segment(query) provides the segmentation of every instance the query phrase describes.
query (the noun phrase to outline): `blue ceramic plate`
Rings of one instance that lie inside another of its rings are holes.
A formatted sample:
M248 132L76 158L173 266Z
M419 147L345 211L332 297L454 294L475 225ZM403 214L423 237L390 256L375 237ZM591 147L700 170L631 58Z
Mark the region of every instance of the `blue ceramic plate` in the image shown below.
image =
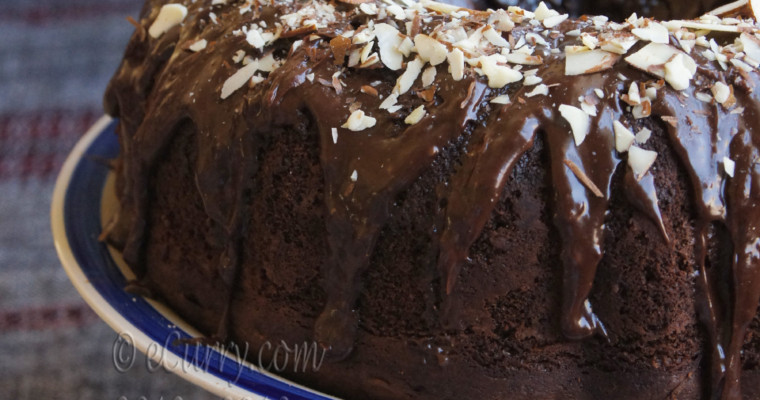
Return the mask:
M234 349L190 345L176 339L201 336L198 332L161 304L127 293L123 289L133 275L118 253L98 239L103 224L119 207L114 195L113 176L105 162L118 154L119 146L115 130L116 122L104 116L81 139L68 157L56 182L51 211L52 229L56 248L63 266L76 289L102 319L120 334L126 349L137 348L154 361L191 382L227 399L324 400L333 398L302 387L254 366L238 358Z

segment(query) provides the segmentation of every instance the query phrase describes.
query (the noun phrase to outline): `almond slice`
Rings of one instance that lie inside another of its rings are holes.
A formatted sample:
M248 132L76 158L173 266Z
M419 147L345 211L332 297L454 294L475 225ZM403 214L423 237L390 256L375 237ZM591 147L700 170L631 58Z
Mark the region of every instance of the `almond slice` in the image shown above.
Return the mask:
M590 128L590 116L579 108L565 104L561 104L558 109L561 115L570 125L576 146L578 146L585 140Z
M169 30L183 21L187 15L188 12L185 6L178 4L166 4L161 7L156 18L147 31L151 37L155 39L159 37Z
M423 87L427 87L433 84L436 76L436 69L434 66L430 66L423 71L421 81L422 81L422 85Z
M637 144L644 144L648 141L651 136L652 131L644 126L635 136L635 140Z
M238 70L224 82L221 91L221 99L226 99L233 93L242 87L252 78L259 68L259 64L257 60L254 60Z
M727 101L731 93L729 86L721 82L716 82L711 89L713 96L718 103L722 104Z
M616 120L613 123L614 132L615 136L615 147L618 152L621 153L627 152L632 145L635 139L635 135L626 127L620 122Z
M448 52L446 46L441 43L437 40L425 34L419 34L414 37L414 43L420 58L424 61L429 63L434 66L439 64L446 60Z
M727 175L733 178L735 173L735 162L729 158L727 157L723 157L723 166L725 171Z
M403 55L398 49L403 40L403 37L397 29L390 25L385 23L381 23L376 25L375 24L374 32L378 40L379 53L380 59L385 66L394 71L401 69L403 61Z
M375 118L368 116L361 110L356 110L350 115L348 119L341 127L353 131L360 131L375 126L376 122Z
M565 49L565 75L579 75L593 73L611 68L619 59L620 55L614 54L604 50L598 49L590 50L584 46L567 46Z
M738 17L751 18L755 20L760 20L760 0L739 0L724 5L709 12L706 14L722 17Z
M637 43L639 39L634 35L628 32L622 31L614 31L610 33L603 33L600 37L599 47L603 50L622 55L627 53L633 45Z
M456 81L463 79L464 73L464 54L461 50L454 48L447 56L448 61L449 65L449 71L451 74L453 79Z
M639 69L664 79L675 88L688 86L688 82L696 72L696 64L692 58L682 51L670 45L657 43L650 43L635 53L625 58L626 62Z
M422 70L424 63L419 57L414 57L416 58L408 63L406 69L402 75L397 79L396 84L392 92L394 94L400 95L406 93L410 89L414 82L420 74Z
M665 73L664 79L675 89L680 91L689 87L690 81L694 73L690 70L686 59L687 55L678 53L671 60L664 65ZM693 60L689 60L693 63Z
M479 60L481 65L481 69L488 79L488 85L492 88L501 88L510 83L520 81L523 77L522 73L506 66L498 65L495 55L490 56L481 56Z
M628 155L628 164L631 168L637 180L640 180L647 172L651 167L657 158L657 154L655 151L645 150L633 145L629 148Z
M208 43L206 39L202 39L195 42L188 47L189 50L194 52L198 52L205 49L206 48Z
M649 21L648 25L642 28L637 28L630 30L634 35L643 40L647 40L656 43L660 43L667 44L669 41L669 32L667 28L661 24L653 21Z
M416 108L405 118L404 122L409 125L413 125L421 121L427 113L424 107L424 105L420 105L420 106Z
M575 163L570 160L566 159L563 162L574 174L581 182L585 186L596 196L600 198L604 198L604 195L598 187Z
M740 35L739 39L742 44L743 50L745 54L754 60L760 61L760 40L756 34L751 34L745 32Z

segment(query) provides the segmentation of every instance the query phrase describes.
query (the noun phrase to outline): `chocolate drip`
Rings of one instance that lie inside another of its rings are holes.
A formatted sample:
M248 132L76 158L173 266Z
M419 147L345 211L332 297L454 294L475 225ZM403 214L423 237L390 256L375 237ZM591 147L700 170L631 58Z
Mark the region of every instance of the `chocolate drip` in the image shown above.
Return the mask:
M626 169L624 175L623 184L627 198L631 204L644 214L656 225L665 241L670 244L670 239L659 208L654 179L653 174L646 174L637 180L631 169Z
M760 222L760 213L756 210L758 200L756 166L758 143L754 129L758 126L757 111L758 98L754 92L737 93L738 101L746 107L741 114L730 113L716 105L708 105L692 99L668 94L659 102L663 108L655 111L663 115L676 116L675 124L668 127L672 143L686 168L693 186L698 213L696 227L697 237L696 250L701 298L700 315L707 328L711 349L711 392L713 397L724 399L740 399L741 351L747 326L755 315L760 297L760 261L757 256L760 244L756 228ZM731 269L733 280L732 299L721 299L706 268L705 261L709 225L716 221L727 225L733 246L733 253ZM730 178L724 170L725 158L735 161L735 176ZM728 303L728 315L723 315L720 303ZM725 74L734 81L738 76ZM752 79L758 78L754 73Z
M616 149L612 124L627 115L617 95L625 90L619 72L642 82L652 78L620 60L608 71L578 76L564 76L564 54L547 52L537 74L551 88L550 95L528 96L533 87L514 84L501 91L488 89L485 80L469 71L461 81L454 80L443 65L438 66L434 99L415 98L419 85L398 99L403 110L395 115L378 107L383 100L360 89L375 80L374 90L387 97L399 73L369 69L344 71L339 86L327 85L342 68L335 64L327 39L352 28L352 18L341 19L309 39L307 31L277 42L274 51L283 56L297 39L305 41L256 88L243 88L220 100L220 87L236 70L228 64L236 52L246 47L245 37L231 33L254 18L236 11L224 14L225 26L208 23L208 10L198 3L188 5L192 18L156 40L137 32L106 97L109 112L120 115L123 173L120 178L122 211L110 233L123 244L125 258L141 276L150 197L148 181L178 125L191 122L197 129L196 185L208 217L224 229L218 261L220 276L233 293L246 214L246 197L253 187L258 155L274 126L289 126L293 112L309 114L319 135L330 259L322 268L327 301L315 327L315 336L337 360L351 354L358 326L357 298L379 233L390 216L394 199L428 168L440 150L470 132L467 149L446 190L445 222L437 248L445 326L455 324L455 290L461 262L489 219L515 163L531 147L536 134L544 134L550 157L554 224L560 236L563 285L561 326L568 339L607 334L588 299L603 251L605 223L614 176L622 176L630 202L654 222L667 241L668 232L657 203L656 183L651 173L635 178ZM735 82L743 78L735 72L724 74L706 60L698 59L701 70L693 86L680 93L666 87L659 90L651 118L674 117L674 124L667 125L671 143L680 158L693 187L697 210L695 249L700 283L701 313L710 341L713 397L740 399L741 350L746 328L755 314L760 295L760 232L758 148L758 94L736 83L738 104L746 108L742 114L730 113L721 106L696 100L696 93L709 87L708 73ZM720 299L706 270L707 227L716 220L727 225L733 244L733 299ZM576 146L568 124L557 111L559 104L577 104L579 97L594 96L596 88L605 92L584 142ZM373 128L357 132L340 128L354 109L362 109L377 120ZM253 10L270 22L307 4L298 3ZM402 124L400 117L423 104L428 114L415 125ZM507 91L514 103L489 111L488 99ZM211 48L195 53L183 48L203 36ZM724 156L736 162L735 176L729 179L723 169ZM577 39L558 35L552 47L575 44ZM565 22L563 30L589 27L591 22ZM718 302L730 302L730 315L721 315ZM227 321L223 321L218 334L224 336ZM759 80L755 72L742 79ZM520 36L522 26L511 34Z

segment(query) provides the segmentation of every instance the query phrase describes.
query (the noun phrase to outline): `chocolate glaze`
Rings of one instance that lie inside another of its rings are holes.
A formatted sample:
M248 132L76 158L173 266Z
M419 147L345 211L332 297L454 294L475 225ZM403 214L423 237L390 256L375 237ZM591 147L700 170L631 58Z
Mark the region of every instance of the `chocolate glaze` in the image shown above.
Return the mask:
M608 71L572 77L564 76L564 54L544 51L537 75L551 88L548 96L526 96L534 88L517 83L495 90L470 70L461 81L452 80L444 64L437 66L436 95L429 103L409 93L399 99L402 109L394 115L378 108L382 99L360 91L361 87L377 80L376 91L387 97L400 71L347 69L340 77L345 85L340 93L327 83L343 66L335 64L328 40L367 18L355 15L351 6L338 6L337 20L311 38L307 32L276 41L273 52L285 62L257 86L241 88L223 101L220 97L221 84L238 69L229 61L241 48L256 57L262 56L233 31L259 18L271 23L307 3L252 6L251 12L242 14L236 8L187 2L189 13L185 22L157 39L150 38L141 27L133 37L124 60L106 93L106 110L119 118L122 149L119 187L122 210L110 228L110 239L122 246L125 259L142 276L150 199L147 182L179 125L190 122L197 130L196 185L207 216L224 229L218 259L219 275L233 293L238 269L241 239L245 234L246 200L255 184L251 178L257 169L257 151L276 127L289 126L294 111L309 113L319 130L330 260L321 266L327 301L313 332L334 359L343 359L352 352L360 311L356 307L362 277L395 197L424 173L442 147L463 137L468 144L460 165L439 193L445 218L438 239L437 263L440 274L441 317L447 327L458 330L457 300L452 293L469 249L481 233L517 160L531 147L537 134L543 135L551 159L549 167L553 191L553 220L560 238L563 288L561 326L568 339L607 334L588 298L601 258L613 176L623 174L629 200L652 220L666 242L669 236L657 203L657 185L650 173L637 180L625 163L627 155L615 151L613 122L632 118L619 98L631 81L643 82L655 79L620 60ZM758 98L753 88L758 72L744 72L732 67L726 71L696 52L691 52L700 67L690 87L680 93L666 86L658 90L650 119L664 118L670 141L689 175L695 202L700 315L709 334L711 398L740 399L741 351L747 326L754 317L760 297L760 213L757 200L760 195L760 170L756 163L760 147ZM721 298L705 265L709 225L716 222L725 225L733 243L731 299ZM593 96L596 88L605 92L584 143L576 147L569 127L557 110L560 104L577 104L578 96ZM719 105L696 100L695 93L707 91L716 79L733 85L741 113L733 113ZM355 104L378 120L374 127L356 133L341 128ZM404 125L402 117L422 103L428 114L416 125ZM573 162L601 191L601 198L588 189L566 164ZM162 1L147 2L140 23L149 27ZM590 20L564 21L559 31L591 28ZM555 49L579 42L578 38L560 34L551 41ZM730 179L722 169L724 156L736 161L736 175ZM202 37L209 42L207 49L191 53L185 47ZM498 94L508 94L513 103L502 106L487 102ZM531 27L524 23L508 34L517 40ZM223 317L217 335L226 337L228 321ZM469 22L483 23L487 17L476 13ZM223 23L213 24L208 12L213 11ZM427 31L442 17L436 17L422 28ZM305 40L294 52L290 50L295 40ZM333 127L340 131L336 142L332 135ZM717 38L729 42L734 36Z

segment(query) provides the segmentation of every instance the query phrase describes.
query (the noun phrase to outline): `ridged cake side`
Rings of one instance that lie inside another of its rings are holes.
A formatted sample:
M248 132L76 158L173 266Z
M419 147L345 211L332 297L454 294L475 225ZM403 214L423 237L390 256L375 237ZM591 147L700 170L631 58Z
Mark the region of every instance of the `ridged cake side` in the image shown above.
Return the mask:
M719 17L661 23L639 17L618 25L597 17L571 20L542 6L533 13L519 9L479 12L428 2L406 5L368 2L358 5L320 3L161 4L149 1L121 67L108 90L107 109L121 118L120 198L123 208L108 232L142 279L137 284L161 297L210 335L246 342L319 340L334 361L313 375L295 377L320 388L357 397L398 398L561 396L580 398L740 397L742 373L746 396L758 392L756 374L743 345L760 296L756 175L758 103L754 90L760 49L754 21Z

